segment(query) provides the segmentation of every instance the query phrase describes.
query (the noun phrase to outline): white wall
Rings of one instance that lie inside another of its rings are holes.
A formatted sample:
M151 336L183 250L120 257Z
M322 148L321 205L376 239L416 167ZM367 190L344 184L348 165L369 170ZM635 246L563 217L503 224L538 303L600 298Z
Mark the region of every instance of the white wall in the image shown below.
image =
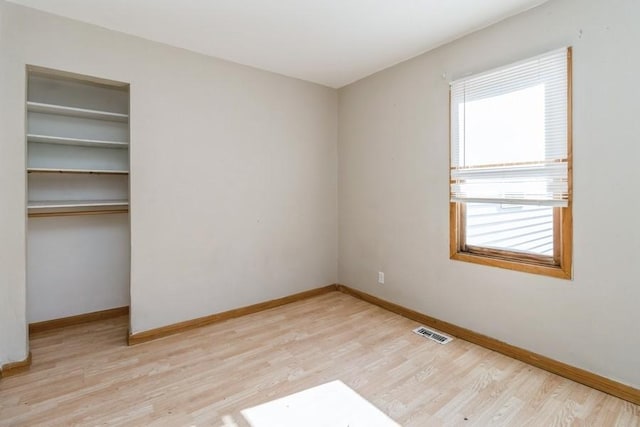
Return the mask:
M637 328L640 323L640 228L636 227L638 204L637 196L640 123L637 104L640 93L636 81L640 63L638 51L640 4L637 0L552 0L544 5L350 85L339 92L339 282L433 316L636 387L640 387L640 345ZM574 282L448 260L448 81L566 45L574 46ZM376 284L377 271L385 271L386 285Z
M25 283L26 279L26 249L25 234L26 212L25 173L24 110L21 104L6 102L11 99L24 99L25 87L11 82L24 81L24 69L6 66L15 60L19 46L12 45L5 34L7 27L12 23L4 2L0 0L0 364L24 360L27 356L26 291Z
M3 202L0 208L0 364L26 358L25 275L25 159L24 138L25 64L31 64L131 83L131 286L132 332L137 332L295 293L337 281L337 95L335 90L132 37L6 3L0 0L0 54L2 126L0 130L0 188Z
M114 214L110 215L96 215L32 218L28 219L27 238L27 318L28 323L55 319L129 305L130 247L129 219L127 214Z

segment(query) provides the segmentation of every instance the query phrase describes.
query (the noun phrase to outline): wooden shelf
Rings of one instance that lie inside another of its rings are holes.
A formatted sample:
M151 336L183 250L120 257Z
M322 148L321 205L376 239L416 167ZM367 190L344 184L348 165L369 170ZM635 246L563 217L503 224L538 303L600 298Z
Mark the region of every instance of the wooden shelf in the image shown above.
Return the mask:
M127 175L130 173L125 170L104 170L82 169L72 169L50 168L31 168L27 168L27 173L58 173L81 174L102 174L123 175Z
M127 213L129 205L128 200L109 200L63 201L57 200L55 201L29 201L27 205L29 217L73 216L82 215L93 215L116 214Z
M29 210L47 209L80 208L88 208L103 207L107 208L116 207L128 207L129 203L128 200L75 200L71 201L65 200L57 200L53 201L29 201L27 206Z
M27 140L31 142L66 145L71 146L83 146L88 147L111 148L116 148L125 149L130 145L126 142L109 141L88 139L63 137L43 135L33 134L27 134Z
M30 113L31 112L60 115L85 118L111 121L122 122L128 122L129 117L128 114L119 113L95 110L51 104L40 103L31 101L27 101L27 108Z

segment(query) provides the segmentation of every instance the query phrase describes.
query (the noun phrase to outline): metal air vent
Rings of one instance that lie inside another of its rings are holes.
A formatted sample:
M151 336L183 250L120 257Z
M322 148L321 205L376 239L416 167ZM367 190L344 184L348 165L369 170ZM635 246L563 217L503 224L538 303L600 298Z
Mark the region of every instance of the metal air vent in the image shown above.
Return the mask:
M432 340L441 344L446 344L454 339L453 338L440 333L429 329L423 326L421 326L413 330L413 332L424 337Z

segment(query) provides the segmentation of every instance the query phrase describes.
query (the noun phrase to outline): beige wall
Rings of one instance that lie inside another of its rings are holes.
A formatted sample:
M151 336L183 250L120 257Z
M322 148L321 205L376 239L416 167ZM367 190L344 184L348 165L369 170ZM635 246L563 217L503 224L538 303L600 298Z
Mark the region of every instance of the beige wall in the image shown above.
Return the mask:
M7 27L11 25L11 17L4 2L0 1L0 201L0 365L7 362L25 360L27 353L26 303L26 245L24 232L26 219L25 171L24 112L23 104L7 102L11 99L24 99L25 86L18 83L23 82L25 70L7 66L16 60L18 46L12 45L6 34Z
M131 278L132 332L137 332L290 294L337 281L337 95L336 90L207 57L20 7L0 1L0 69L1 75L0 188L0 364L24 359L27 353L25 306L25 153L24 132L25 64L32 64L131 83Z
M640 39L640 2L633 0L552 0L544 5L350 85L339 91L339 278L340 282L433 316L636 387L640 387L640 345L637 328L640 323L640 230L637 226L637 193L640 125L637 103L640 93L635 83L640 65L640 56L637 44ZM566 45L574 46L574 254L575 281L566 281L448 260L448 81ZM377 285L377 271L385 271L386 285Z

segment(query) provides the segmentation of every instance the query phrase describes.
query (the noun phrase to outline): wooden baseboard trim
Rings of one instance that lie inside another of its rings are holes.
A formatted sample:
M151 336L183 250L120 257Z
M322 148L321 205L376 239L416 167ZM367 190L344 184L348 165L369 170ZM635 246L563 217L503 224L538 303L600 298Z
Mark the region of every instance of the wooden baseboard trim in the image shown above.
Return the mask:
M73 325L81 324L94 321L118 317L129 314L129 306L120 307L88 313L62 318L39 322L29 324L29 333L32 334L51 330Z
M28 371L31 365L32 359L31 351L29 352L28 357L22 361L9 363L5 364L0 367L0 378L4 378L22 373Z
M189 330L258 312L328 293L337 290L337 285L334 284L313 289L288 296L239 308L198 318L161 327L133 334L129 334L128 341L128 345L135 345Z
M596 374L509 344L462 327L434 318L355 289L342 285L337 285L337 289L342 292L381 307L387 310L459 338L497 352L558 375L638 405L640 405L640 389L606 378Z

